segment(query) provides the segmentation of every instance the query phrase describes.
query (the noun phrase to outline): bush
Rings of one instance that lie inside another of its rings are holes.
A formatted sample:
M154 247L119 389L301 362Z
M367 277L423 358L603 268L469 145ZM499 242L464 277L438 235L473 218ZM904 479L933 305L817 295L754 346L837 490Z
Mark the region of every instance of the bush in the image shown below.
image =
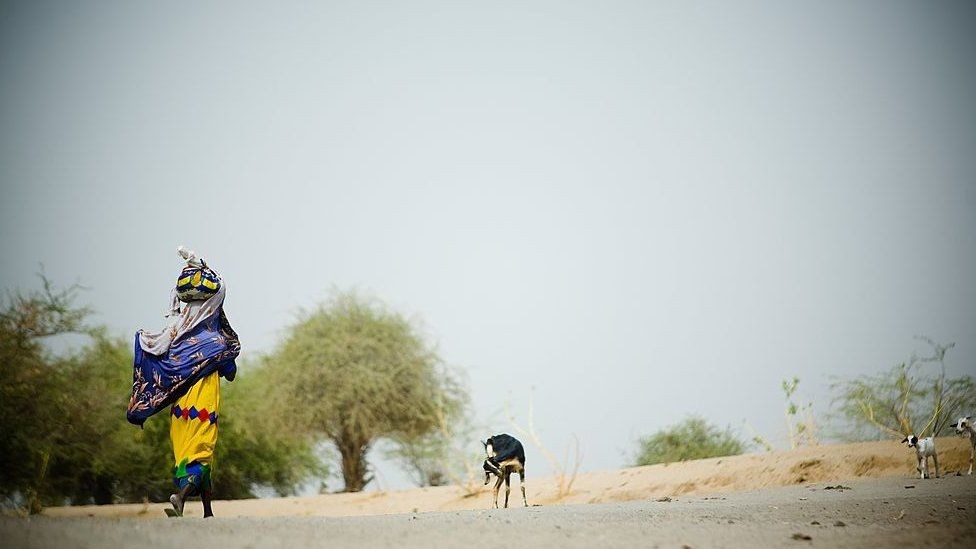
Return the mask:
M742 454L747 447L747 443L742 440L727 427L723 430L707 423L704 419L698 416L690 416L681 422L642 438L638 442L639 447L634 462L638 466Z
M71 379L57 366L57 360L50 356L43 342L48 338L63 334L87 332L84 322L87 311L72 304L78 290L75 286L59 292L42 276L43 290L26 293L9 293L0 304L0 434L0 494L6 502L22 503L32 512L39 512L43 502L58 500L71 496L71 489L59 494L48 479L52 464L57 468L66 454L73 456L83 455L72 447L63 445L65 434L72 434L65 421L82 421L67 414Z
M883 437L899 437L911 434L921 436L950 434L951 430L949 426L959 415L967 415L976 405L976 384L971 376L952 378L946 376L945 358L947 351L954 347L954 343L940 344L924 337L918 337L932 347L932 355L926 356L912 355L908 361L900 364L881 374L838 380L832 387L836 394L834 403L843 422L843 438L850 440L862 440Z
M214 458L214 493L223 499L255 498L253 488L257 486L272 488L278 496L294 495L298 486L312 478L323 479L329 475L329 467L319 459L313 441L288 426L287 409L268 405L267 398L270 373L267 365L250 362L239 365L241 373L233 383L223 383L220 432Z

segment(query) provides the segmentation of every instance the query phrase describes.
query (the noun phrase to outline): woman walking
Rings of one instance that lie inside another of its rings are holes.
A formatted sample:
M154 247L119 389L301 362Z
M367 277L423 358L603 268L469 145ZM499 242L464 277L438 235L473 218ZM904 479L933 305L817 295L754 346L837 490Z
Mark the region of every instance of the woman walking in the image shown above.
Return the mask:
M141 426L147 418L168 407L170 411L170 432L174 458L173 477L177 490L170 498L173 509L167 513L181 517L187 498L198 496L203 500L204 517L213 516L211 504L213 459L217 439L220 404L220 376L232 381L236 375L236 359L240 351L240 343L223 310L223 303L226 291L221 277L193 253L180 247L178 251L187 263L180 276L173 294L170 326L158 333L149 333L143 330L136 333L133 385L126 418L132 423Z

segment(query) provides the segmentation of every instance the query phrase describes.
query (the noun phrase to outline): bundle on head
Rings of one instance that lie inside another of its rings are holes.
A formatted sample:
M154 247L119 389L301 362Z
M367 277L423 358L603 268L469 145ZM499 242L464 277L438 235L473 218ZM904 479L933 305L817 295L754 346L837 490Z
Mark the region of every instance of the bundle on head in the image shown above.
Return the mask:
M216 294L220 286L220 280L216 273L208 267L202 259L197 258L194 252L188 251L181 246L178 251L183 258L187 260L187 266L182 269L177 281L176 290L179 300L185 302L205 300Z

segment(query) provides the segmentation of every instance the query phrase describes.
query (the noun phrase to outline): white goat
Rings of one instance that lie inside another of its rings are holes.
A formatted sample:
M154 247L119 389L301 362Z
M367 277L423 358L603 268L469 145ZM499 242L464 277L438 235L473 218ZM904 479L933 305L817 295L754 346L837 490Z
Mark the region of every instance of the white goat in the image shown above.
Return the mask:
M969 469L967 475L971 475L973 471L974 454L976 456L976 432L973 425L971 416L960 417L955 424L951 425L955 430L957 434L969 439L971 446L971 453L969 461Z
M928 478L932 478L928 472L928 458L932 456L935 467L935 474L936 478L940 476L938 459L933 436L922 439L920 439L912 433L900 442L904 443L908 443L909 448L914 448L918 461L917 469L922 479Z

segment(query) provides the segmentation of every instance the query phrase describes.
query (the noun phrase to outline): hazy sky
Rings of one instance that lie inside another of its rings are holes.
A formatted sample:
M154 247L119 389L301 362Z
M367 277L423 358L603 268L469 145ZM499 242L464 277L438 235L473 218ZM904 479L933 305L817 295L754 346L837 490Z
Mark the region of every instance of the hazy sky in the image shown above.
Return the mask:
M972 2L653 3L649 2L356 2L250 6L212 2L5 2L0 9L0 279L3 287L35 287L38 262L57 283L80 282L92 288L84 296L115 333L128 337L139 327L158 328L180 264L174 250L181 243L197 250L225 275L228 312L249 356L272 348L299 307L315 305L332 288L359 288L420 319L447 362L467 370L476 413L495 432L511 430L500 411L508 399L523 416L534 386L537 426L554 450L561 451L574 432L583 440L585 470L616 467L628 461L635 438L695 412L738 429L744 419L779 445L785 440L781 378L800 375L801 396L826 411L830 376L877 372L926 349L912 335L957 342L948 359L952 373L976 373L976 14ZM380 465L388 485L401 485L391 465Z

